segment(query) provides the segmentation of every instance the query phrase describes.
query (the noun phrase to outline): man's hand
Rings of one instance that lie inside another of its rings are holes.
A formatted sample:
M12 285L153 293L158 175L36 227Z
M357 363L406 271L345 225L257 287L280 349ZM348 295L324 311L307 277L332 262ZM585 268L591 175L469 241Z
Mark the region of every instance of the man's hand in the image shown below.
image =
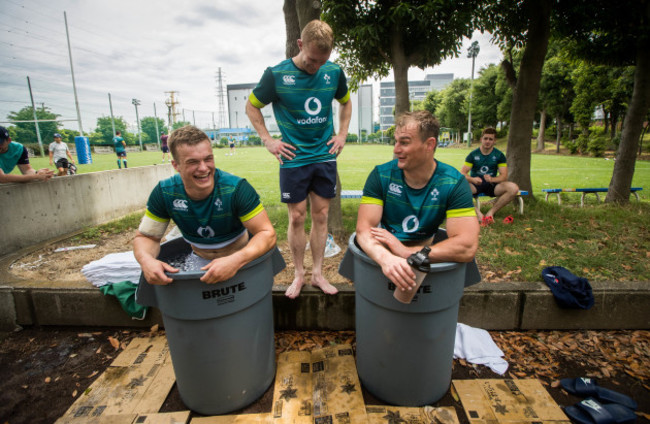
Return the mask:
M241 265L232 255L213 259L210 263L200 269L207 272L199 279L208 284L212 284L227 280L233 277L239 270Z
M491 175L487 174L484 175L484 180L487 182L492 183L493 177Z
M375 227L371 227L370 232L374 239L381 243L389 249L391 253L395 255L403 258L407 258L411 253L409 249L405 246L391 233L387 230L383 228Z
M179 270L164 262L151 258L151 259L141 264L141 267L146 280L148 283L156 285L166 285L172 282L174 280L167 276L165 272L177 273Z
M329 141L327 143L328 146L331 146L329 152L330 154L334 154L338 156L342 151L345 145L346 139L347 137L342 136L340 135L336 135Z
M387 277L397 286L396 290L411 290L416 284L415 278L416 278L415 274L405 259L394 255L389 255L381 264L382 271L386 277Z
M281 139L269 138L263 141L265 146L269 152L275 156L282 165L283 163L282 157L284 156L287 160L292 160L295 156L295 152L296 148L290 144L283 142Z
M52 170L47 168L43 168L36 171L35 175L36 175L38 180L43 181L47 180L53 177L53 173L54 174Z

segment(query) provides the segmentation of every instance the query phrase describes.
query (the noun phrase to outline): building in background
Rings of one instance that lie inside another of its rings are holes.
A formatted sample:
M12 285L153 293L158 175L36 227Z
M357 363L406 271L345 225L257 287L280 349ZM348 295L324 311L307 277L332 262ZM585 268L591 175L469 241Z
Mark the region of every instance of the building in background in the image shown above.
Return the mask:
M428 92L433 91L440 91L453 81L454 77L453 73L445 74L430 74L426 76L424 80L408 82L409 88L409 101L420 100L424 100ZM383 132L394 125L394 108L396 103L395 92L395 85L394 81L380 82L379 114L380 128Z
M360 86L358 92L351 93L350 101L352 101L353 108L351 120L348 132L351 134L355 134L361 138L362 130L369 134L373 132L373 92L371 84L365 84ZM229 128L253 128L246 114L245 108L249 96L258 83L248 83L244 84L227 84L228 117ZM281 135L273 113L273 107L270 105L261 109L265 121L266 127L271 135ZM336 130L338 130L338 112L339 114L338 102L333 102L334 125Z

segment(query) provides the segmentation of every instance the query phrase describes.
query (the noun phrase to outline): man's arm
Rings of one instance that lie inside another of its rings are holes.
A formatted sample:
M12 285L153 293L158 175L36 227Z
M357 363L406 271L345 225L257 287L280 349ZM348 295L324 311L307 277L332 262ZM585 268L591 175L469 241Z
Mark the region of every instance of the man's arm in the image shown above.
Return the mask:
M470 175L471 167L467 165L463 165L460 172L463 174L468 182L476 185L480 185L482 183L481 178L477 177L471 177Z
M144 275L147 282L151 284L163 285L171 283L174 280L166 275L164 271L173 272L178 272L179 270L166 263L156 259L160 251L160 243L161 239L147 236L138 231L137 232L133 242L134 257L141 266Z
M339 131L331 140L327 142L327 145L331 145L329 152L331 154L340 154L344 148L348 133L349 125L351 119L352 109L352 103L349 99L348 101L340 106L339 115Z
M215 259L201 269L206 271L205 275L201 277L201 281L211 284L226 280L233 277L243 266L266 253L276 244L276 233L265 210L264 210L249 220L243 222L244 226L253 236L246 245L246 246L230 255Z
M53 171L49 169L45 168L36 171L32 168L31 164L17 164L18 167L22 174L23 175L9 174L5 174L0 168L0 183L10 183L15 182L19 183L33 181L44 181L50 179L53 175Z
M72 156L70 151L69 148L68 149L66 144L66 151L68 158L69 156L70 162L74 164L74 161L73 156Z
M52 165L53 165L53 151L51 150L49 150L49 164Z
M283 163L282 156L288 160L294 159L295 155L292 151L295 147L278 139L274 139L267 130L261 110L253 105L249 99L246 104L246 113L254 128L260 137L267 150L276 157L281 164Z
M384 274L389 279L398 287L402 290L407 290L411 287L415 286L415 274L404 258L395 255L373 236L372 229L378 226L381 220L383 213L383 206L375 204L361 204L359 208L356 232L357 241L367 255L377 263L381 267Z
M478 247L478 237L480 228L477 220L474 215L469 217L463 217L447 218L446 227L448 239L432 245L429 257L432 262L469 262L473 260Z
M487 175L485 177L486 181L496 184L506 181L507 181L508 175L508 170L507 166L499 166L498 169L498 175L494 177Z

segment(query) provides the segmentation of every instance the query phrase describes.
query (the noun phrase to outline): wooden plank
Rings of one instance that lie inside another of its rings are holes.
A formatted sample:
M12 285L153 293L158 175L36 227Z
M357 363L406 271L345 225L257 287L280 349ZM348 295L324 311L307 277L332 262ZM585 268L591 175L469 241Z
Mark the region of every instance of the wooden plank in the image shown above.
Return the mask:
M539 381L535 379L481 379L477 380L453 380L454 387L458 394L470 424L497 423L550 423L557 424L570 422Z
M402 407L375 405L367 405L366 410L369 424L403 423L414 424L459 424L458 417L454 407L443 407L435 408L430 406L420 407Z
M187 424L190 419L190 411L178 411L176 412L161 413L145 414L139 414L133 424Z
M367 423L367 416L366 412L352 348L350 345L337 345L313 351L311 368L313 399L313 411L314 423L352 424L359 423Z
M134 339L125 350L116 358L111 366L94 381L88 389L84 391L59 421L66 422L71 418L93 418L116 415L143 414L156 413L164 402L175 381L175 376L164 336L151 339ZM131 364L127 366L112 366L116 364Z
M193 418L190 424L272 424L275 422L271 413L266 413L262 414L252 414L234 415L230 415L207 417Z
M311 423L312 407L311 366L311 356L310 352L293 351L282 353L278 356L274 389L272 417L277 424L303 424Z

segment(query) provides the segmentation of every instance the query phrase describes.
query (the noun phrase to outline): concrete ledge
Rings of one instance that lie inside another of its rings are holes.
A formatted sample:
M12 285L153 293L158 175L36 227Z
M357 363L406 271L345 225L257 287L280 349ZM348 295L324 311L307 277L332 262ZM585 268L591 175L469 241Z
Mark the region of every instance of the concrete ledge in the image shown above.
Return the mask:
M650 283L645 282L592 283L597 304L590 310L571 310L559 308L547 287L542 283L481 283L466 289L460 302L459 321L468 325L489 330L507 330L650 329ZM116 298L104 295L89 283L79 283L72 287L59 287L53 282L22 282L12 280L0 286L0 328L13 329L15 325L112 326L137 327L149 327L155 324L162 324L162 317L158 309L150 308L146 320L132 320L122 309ZM273 290L274 320L276 330L353 330L355 326L355 292L353 286L337 285L339 293L333 296L324 294L310 286L303 288L301 295L293 300L284 296L285 286L275 286Z

